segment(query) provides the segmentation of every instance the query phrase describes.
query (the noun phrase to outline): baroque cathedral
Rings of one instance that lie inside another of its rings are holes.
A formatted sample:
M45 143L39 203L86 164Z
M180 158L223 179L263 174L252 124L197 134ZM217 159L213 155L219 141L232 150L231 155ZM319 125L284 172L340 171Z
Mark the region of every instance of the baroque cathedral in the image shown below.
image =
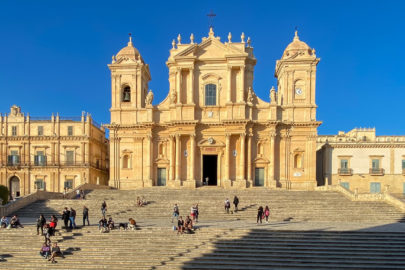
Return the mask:
M315 87L316 81L316 68L320 59L316 57L315 50L299 39L297 32L276 63L274 75L277 79L277 90L273 87L269 90L270 102L265 102L255 95L253 87L254 69L256 61L250 40L242 34L239 41L234 41L230 32L226 42L221 42L211 27L208 35L199 44L191 34L189 43L183 42L180 35L173 43L167 63L170 87L167 96L160 104L152 105L153 93L148 87L151 76L149 67L130 39L127 46L120 50L108 66L111 72L112 87L111 123L107 126L110 131L110 176L109 185L121 189L131 189L143 187L160 186L193 188L205 185L239 189L260 186L310 190L317 186L316 173L317 127L322 123L316 119Z

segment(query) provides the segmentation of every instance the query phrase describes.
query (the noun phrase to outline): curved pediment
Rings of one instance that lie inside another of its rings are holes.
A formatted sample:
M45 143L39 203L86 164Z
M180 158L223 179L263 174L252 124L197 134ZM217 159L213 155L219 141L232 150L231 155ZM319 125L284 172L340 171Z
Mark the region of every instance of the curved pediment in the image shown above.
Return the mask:
M257 164L267 164L271 162L266 158L262 156L255 158L253 162Z
M196 144L200 147L204 146L209 147L224 147L225 145L222 141L214 140L216 139L209 137L211 138L206 138L202 140L201 140Z

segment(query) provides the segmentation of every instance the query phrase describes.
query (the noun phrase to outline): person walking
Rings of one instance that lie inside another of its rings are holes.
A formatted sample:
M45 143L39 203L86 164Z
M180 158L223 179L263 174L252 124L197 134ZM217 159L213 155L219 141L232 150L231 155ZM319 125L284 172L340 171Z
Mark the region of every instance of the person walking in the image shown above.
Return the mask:
M263 213L263 208L261 205L258 209L257 218L257 223L258 225L260 220L260 224L262 223Z
M70 219L70 212L68 208L66 207L65 207L62 214L62 219L64 222L64 227L67 231L68 225L68 223Z
M40 216L37 220L37 235L39 235L39 228L41 231L41 235L43 235L43 227L46 223L46 220L43 214L40 214Z
M229 214L230 204L231 206L229 199L227 198L224 203L225 212L228 214Z
M270 215L270 211L268 206L266 206L264 211L264 215L265 217L266 223L268 223L269 215Z
M176 220L178 220L179 214L179 208L177 204L175 204L173 210L172 218L171 223L173 223L173 219L176 218Z
M70 208L70 214L69 218L70 222L70 229L76 229L75 219L76 217L76 211L72 208Z
M83 206L83 227L85 226L85 222L87 219L87 223L89 227L90 226L89 221L89 209L85 206Z
M235 208L235 212L239 211L238 210L238 207L239 201L238 197L235 195L233 201L234 206Z
M105 201L104 200L101 206L101 210L103 218L105 219L106 215L107 207L107 205Z

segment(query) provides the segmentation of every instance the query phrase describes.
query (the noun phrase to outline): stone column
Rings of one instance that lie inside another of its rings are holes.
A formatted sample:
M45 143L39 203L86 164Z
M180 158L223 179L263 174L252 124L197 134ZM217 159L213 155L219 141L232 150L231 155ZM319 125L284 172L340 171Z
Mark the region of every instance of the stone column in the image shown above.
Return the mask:
M180 177L181 171L181 140L180 134L176 134L176 171L175 185L178 186L182 185L181 184L181 175Z
M152 173L153 175L152 169L153 171L153 144L152 142L153 138L151 134L147 135L147 146L146 153L147 151L147 156L146 163L147 161L146 168L146 178L143 183L144 187L149 187L153 186Z
M240 83L239 81L240 85L239 92L238 102L243 102L244 100L244 87L245 89L244 85L245 81L244 79L245 75L245 66L241 66L240 69Z
M240 134L240 138L241 142L240 147L239 169L239 177L237 183L238 188L246 188L245 169L245 147L246 135L247 134L244 133Z
M187 90L188 90L187 96L188 98L188 104L194 104L194 98L193 93L194 93L193 89L194 83L194 68L192 67L190 67L189 72L189 86Z
M55 144L53 141L51 144L51 153L50 162L52 165L55 164Z
M195 172L195 153L196 155L195 147L196 149L195 144L196 134L191 134L190 137L190 142L191 140L190 147L190 161L188 177L189 177L185 184L186 187L190 188L194 188L196 187Z
M177 104L181 104L181 68L177 68L176 79L177 100Z
M226 137L225 156L225 178L223 182L223 186L226 188L227 188L231 187L230 172L230 144L231 134L228 134L227 132Z
M231 99L232 83L232 66L228 66L228 84L227 99L227 103L231 103Z
M85 157L86 155L86 151L85 142L81 142L81 162L84 164L82 164L83 166L86 162L86 158Z
M241 143L240 148L241 146L240 157L239 163L240 161L239 168L239 176L240 180L244 180L245 178L245 142L246 134L244 133L243 132L240 136Z
M175 136L171 135L169 137L170 159L169 157L170 166L170 171L169 180L172 181L174 180L175 176L175 169L174 164L175 164L174 160L175 156L174 141L174 137Z
M0 165L2 165L4 161L3 160L3 143L0 143ZM1 177L0 179L0 184L1 182ZM0 128L1 130L1 125Z
M252 173L252 138L253 134L248 134L248 147L247 152L248 150L247 161L247 179L249 183L250 186L253 186Z
M90 142L86 142L88 143L85 143L85 163L88 164L90 163Z
M275 132L270 134L270 156L269 158L270 162L269 167L270 165L269 172L269 181L268 186L276 188L276 182L274 178L275 160L275 140L276 134Z

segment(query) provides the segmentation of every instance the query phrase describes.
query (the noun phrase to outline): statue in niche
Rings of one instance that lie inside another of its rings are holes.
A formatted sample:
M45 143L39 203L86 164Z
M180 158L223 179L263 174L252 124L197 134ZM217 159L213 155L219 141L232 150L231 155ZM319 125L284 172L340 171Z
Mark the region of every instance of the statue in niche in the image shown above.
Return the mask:
M172 104L176 104L177 100L177 94L174 88L173 90L172 88L170 96L170 100Z
M151 89L150 89L146 97L145 101L146 105L151 105L154 97L154 95Z

